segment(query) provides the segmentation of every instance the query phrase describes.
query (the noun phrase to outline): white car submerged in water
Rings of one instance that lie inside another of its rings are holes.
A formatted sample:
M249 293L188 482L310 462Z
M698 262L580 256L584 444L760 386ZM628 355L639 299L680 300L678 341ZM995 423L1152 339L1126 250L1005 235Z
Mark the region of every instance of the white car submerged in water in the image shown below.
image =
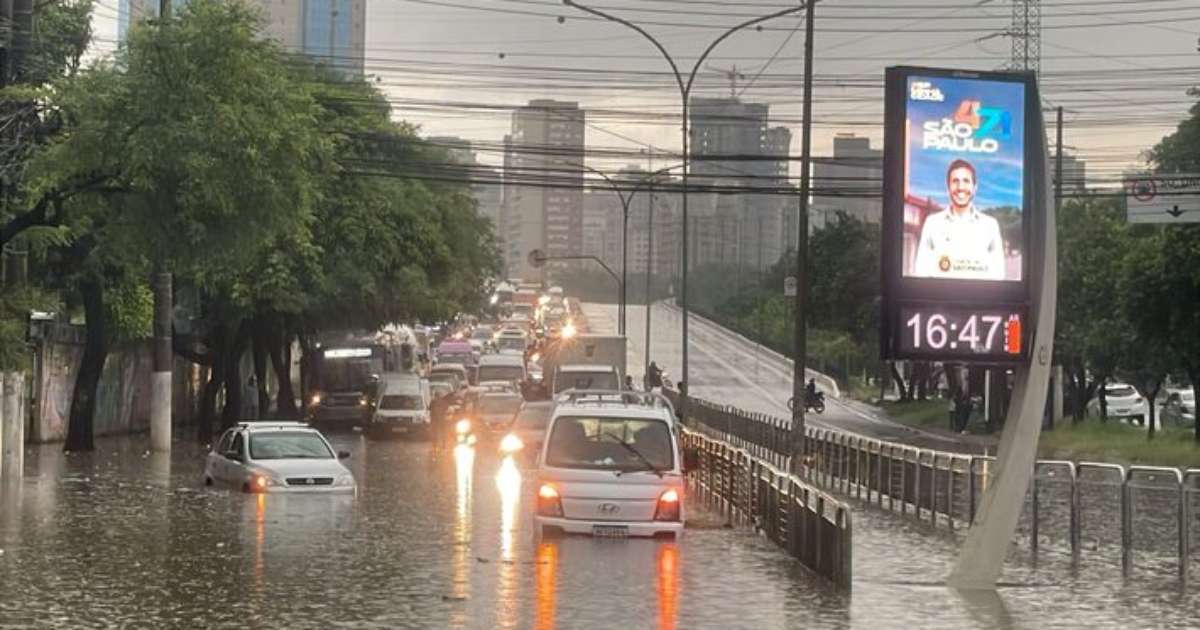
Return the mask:
M356 484L353 474L339 461L350 456L348 452L336 453L321 433L307 424L290 422L246 422L227 430L207 456L204 474L205 485L227 485L249 493L306 492L355 492Z

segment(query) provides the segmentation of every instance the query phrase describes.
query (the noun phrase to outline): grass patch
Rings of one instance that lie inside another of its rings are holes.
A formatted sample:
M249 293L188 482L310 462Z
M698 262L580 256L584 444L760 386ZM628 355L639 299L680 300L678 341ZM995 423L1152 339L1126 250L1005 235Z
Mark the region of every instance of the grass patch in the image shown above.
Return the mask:
M1147 439L1147 429L1111 420L1107 424L1089 420L1075 426L1068 420L1051 431L1042 432L1039 442L1039 455L1043 458L1098 461L1128 464L1192 467L1200 466L1200 449L1193 440L1193 432L1173 427L1158 431L1153 440Z
M924 427L948 428L949 424L948 413L948 401L935 399L924 401L910 401L906 402L884 401L880 406L892 419L900 423L911 426Z

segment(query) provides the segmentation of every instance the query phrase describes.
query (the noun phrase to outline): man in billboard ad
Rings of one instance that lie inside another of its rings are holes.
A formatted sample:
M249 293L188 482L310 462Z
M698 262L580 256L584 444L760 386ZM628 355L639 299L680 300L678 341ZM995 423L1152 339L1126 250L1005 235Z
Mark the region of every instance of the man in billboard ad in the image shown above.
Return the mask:
M906 97L906 188L904 214L903 275L907 277L964 280L1021 281L1024 244L1024 84L986 79L909 76Z

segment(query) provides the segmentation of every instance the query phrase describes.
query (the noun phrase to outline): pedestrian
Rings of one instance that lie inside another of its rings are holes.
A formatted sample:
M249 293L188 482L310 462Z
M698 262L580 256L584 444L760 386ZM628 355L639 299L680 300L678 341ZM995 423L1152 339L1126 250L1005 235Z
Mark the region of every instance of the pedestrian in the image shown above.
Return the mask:
M626 375L624 378L624 389L628 391L635 391L633 379L631 375Z
M243 410L243 419L250 420L257 420L259 416L259 407L257 379L252 373L247 381L243 396L242 406Z

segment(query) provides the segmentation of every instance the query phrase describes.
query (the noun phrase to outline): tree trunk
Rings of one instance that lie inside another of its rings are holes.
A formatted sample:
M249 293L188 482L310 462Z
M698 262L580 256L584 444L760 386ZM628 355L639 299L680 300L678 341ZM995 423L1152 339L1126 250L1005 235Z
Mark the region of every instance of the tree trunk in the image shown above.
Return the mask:
M1148 439L1153 439L1156 431L1156 416L1155 401L1161 388L1161 381L1155 383L1148 393Z
M241 419L243 382L241 371L240 360L249 342L251 327L248 320L244 320L238 326L237 333L232 340L225 355L225 365L224 381L226 393L226 403L221 415L222 423L222 430L231 427Z
M1105 377L1097 379L1098 387L1098 393L1100 416L1100 420L1103 424L1108 421L1107 410L1106 387L1107 375Z
M108 346L104 313L103 288L99 281L89 279L81 282L80 287L86 318L84 353L74 386L64 451L94 451L94 419L98 386L109 350Z
M224 382L227 329L223 324L217 324L208 338L212 362L209 372L209 378L205 386L200 405L198 432L198 439L200 443L205 444L210 443L213 435L213 423L216 417L216 398Z
M297 336L301 351L300 364L301 390L302 400L302 410L308 402L312 393L312 364L313 350L310 342L307 336L302 333Z
M299 415L295 402L295 394L291 378L291 362L292 358L290 336L282 334L281 330L275 329L268 335L267 348L272 367L279 381L276 403L277 412L284 417L295 418Z
M259 417L267 418L270 410L270 398L267 386L267 366L268 342L266 336L266 331L269 325L260 318L256 318L253 325L252 340L253 368L257 386Z
M889 364L891 373L895 382L896 386L899 391L900 400L902 403L911 399L911 394L909 390L906 386L905 381L895 362L890 362Z
M1188 367L1187 371L1193 390L1193 400L1200 400L1200 371L1199 366ZM1194 404L1193 408L1195 420L1194 423L1194 441L1200 445L1200 404Z
M931 371L931 365L929 362L921 361L913 363L913 375L910 384L910 390L915 387L916 391L916 399L920 401L927 401L929 375Z

